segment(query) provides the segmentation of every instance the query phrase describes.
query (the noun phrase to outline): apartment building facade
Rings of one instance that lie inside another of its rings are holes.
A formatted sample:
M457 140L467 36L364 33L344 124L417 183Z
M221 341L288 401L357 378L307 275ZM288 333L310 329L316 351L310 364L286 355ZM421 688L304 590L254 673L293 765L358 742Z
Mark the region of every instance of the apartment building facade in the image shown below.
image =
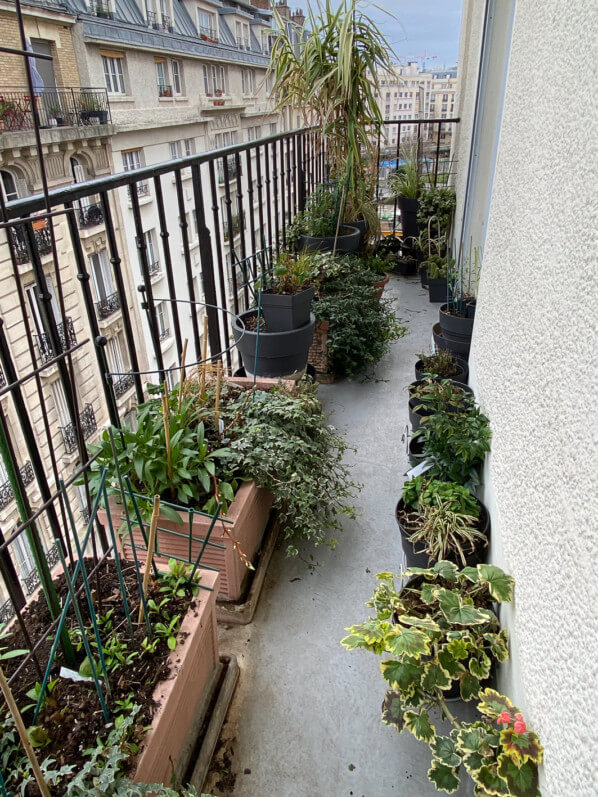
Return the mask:
M267 75L273 32L271 11L242 1L228 4L206 0L165 0L148 4L129 0L33 0L23 6L26 34L34 51L53 59L36 58L35 90L48 187L53 188L261 138L291 127L293 120L276 110ZM137 340L143 335L149 344L136 354L144 382L159 381L148 321L142 306L139 231L151 277L167 379L173 384L180 355L173 333L165 271L165 244L154 179L138 183L134 199L126 187L110 192L108 211L112 214L115 240L109 241L104 223L105 206L100 196L78 200L73 209L97 313L93 322L101 335L120 417L127 419L137 402L119 296L135 297L126 310ZM10 242L0 233L0 310L16 370L26 372L55 356L43 322L30 250L23 230L15 229ZM9 201L41 192L42 185L22 58L3 54L0 93L0 165L3 199ZM174 280L191 270L195 296L185 296L179 310L182 339L193 339L193 323L201 324L204 312L195 189L189 168L161 179L161 207L165 209ZM62 343L71 346L94 335L82 308L83 284L66 215L52 219L59 267L55 269L49 225L40 221L34 234ZM72 421L56 367L42 371L42 400L35 380L24 384L25 398L39 441L50 431L51 445L40 445L47 471L73 472L79 463ZM72 354L78 391L77 402L87 442L93 442L108 421L97 362L90 346L83 346ZM216 176L217 202L224 231L228 291L232 291L231 262L241 226L248 221L235 212L237 169L231 158L228 170L219 169ZM41 500L10 398L4 397L1 404L20 459L32 507ZM0 527L6 538L19 520L7 473L0 471ZM37 580L25 538L11 553L19 574L33 589ZM3 3L0 22L11 46L20 47L15 11ZM68 491L80 525L87 515L87 503L80 487ZM285 3L280 4L281 17L290 25L298 24ZM18 291L27 296L28 318L20 317ZM52 533L40 524L46 550L52 551ZM204 171L200 190L208 197L211 187ZM35 350L28 343L24 325L29 323ZM187 362L199 359L199 351L190 351ZM10 248L15 252L18 273L13 269ZM52 463L50 449L58 452L59 463ZM248 187L244 163L239 178ZM117 276L123 281L124 291L117 291ZM207 221L213 232L216 221L211 216ZM6 599L0 584L0 604Z

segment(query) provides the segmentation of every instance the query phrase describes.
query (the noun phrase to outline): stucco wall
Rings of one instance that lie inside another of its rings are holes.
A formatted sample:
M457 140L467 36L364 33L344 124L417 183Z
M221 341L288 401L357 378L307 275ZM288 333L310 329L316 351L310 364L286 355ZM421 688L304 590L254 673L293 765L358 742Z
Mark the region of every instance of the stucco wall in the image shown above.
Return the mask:
M598 502L596 316L598 293L595 262L597 209L596 126L595 103L590 82L581 77L592 60L597 33L596 5L590 0L548 0L542 4L530 1L517 3L495 175L490 207L470 365L475 393L492 422L493 442L486 469L484 499L492 512L492 560L516 577L516 603L502 615L511 635L511 662L501 670L500 685L519 704L546 747L541 779L544 797L598 794L595 753L598 748L597 673L598 651L596 609L598 594L596 571ZM463 44L479 52L479 38Z

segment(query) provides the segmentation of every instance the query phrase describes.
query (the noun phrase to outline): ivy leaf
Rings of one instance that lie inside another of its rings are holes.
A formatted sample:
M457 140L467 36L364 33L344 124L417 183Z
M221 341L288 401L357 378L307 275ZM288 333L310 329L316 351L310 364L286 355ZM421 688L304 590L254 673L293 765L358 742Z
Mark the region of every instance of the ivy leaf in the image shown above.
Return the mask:
M433 603L436 599L436 585L427 583L421 586L421 597L423 602L429 605Z
M387 725L395 727L399 733L403 728L403 705L400 694L390 689L386 694L382 706L382 722Z
M481 681L486 679L490 676L491 662L489 657L482 652L479 658L472 657L469 662L469 668L472 675L473 675Z
M437 760L433 760L431 768L428 771L428 777L434 784L437 790L445 792L449 794L454 793L458 788L460 784L460 780L458 774L458 770L445 765Z
M430 650L430 641L424 632L414 628L403 629L396 625L389 633L386 639L387 649L393 656L400 657L404 655L408 655L418 659L423 655L429 654Z
M464 603L456 593L443 588L437 590L436 594L438 599L441 611L450 623L461 625L476 625L488 622L488 614L484 611Z
M514 579L499 568L490 564L478 564L477 567L480 578L480 583L486 584L491 595L494 599L500 602L510 602L512 598Z
M416 739L429 743L435 738L435 730L430 721L429 715L424 708L420 712L406 711L404 717L405 728L411 732Z
M426 629L435 632L440 633L441 629L437 622L430 617L427 616L422 618L408 615L399 615L398 620L399 624L414 626L421 629Z
M470 673L465 673L461 680L460 690L462 699L467 702L479 694L480 686L480 681Z
M425 666L425 673L421 683L426 691L432 691L437 688L443 690L449 689L451 685L451 680L447 671L443 669L440 665L434 662L431 662Z
M513 797L540 797L540 793L538 785L538 774L537 765L531 761L526 761L520 766L514 763L510 757L506 755L500 757L498 771L499 775L506 780L509 795L513 795Z
M448 767L455 768L459 766L461 762L461 758L456 751L454 740L447 736L436 736L431 746L432 751L436 759L438 760Z
M457 583L458 579L458 568L454 563L447 560L440 560L434 565L433 570L436 575L450 582Z
M420 681L421 668L419 664L408 661L399 661L388 659L381 662L381 669L384 679L388 682L395 688L399 689L401 693L408 693L411 688Z

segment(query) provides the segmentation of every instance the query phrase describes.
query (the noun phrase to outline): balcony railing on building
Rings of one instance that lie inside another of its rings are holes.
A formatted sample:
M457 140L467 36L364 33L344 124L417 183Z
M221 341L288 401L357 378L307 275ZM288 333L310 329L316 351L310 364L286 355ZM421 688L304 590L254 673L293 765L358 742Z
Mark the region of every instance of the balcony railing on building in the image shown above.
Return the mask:
M79 219L79 226L83 228L88 228L102 224L104 220L103 212L99 202L95 197L89 204L81 204L78 211Z
M101 299L95 303L99 319L103 319L107 318L119 310L121 306L120 297L117 291Z
M233 237L239 233L241 228L241 220L239 215L237 214L231 216L232 228L232 233ZM230 240L230 230L229 223L226 218L223 222L223 238L226 243Z
M26 574L23 580L25 589L27 595L31 595L37 588L40 584L39 574L36 568L34 568ZM59 562L59 553L56 544L54 544L47 550L45 557L49 567L52 568Z
M158 84L158 93L160 98L168 98L172 97L172 86L168 84Z
M5 508L14 500L14 492L9 480L7 480L0 484L0 510ZM33 482L34 478L33 466L29 460L19 469L23 484L28 485Z
M26 242L25 232L22 227L17 226L11 229L11 238L15 251L15 255L17 264L21 265L30 261L30 254ZM49 227L45 227L34 231L34 238L37 248L38 254L42 256L50 254L52 250L51 241L51 235Z
M107 18L112 19L114 15L113 14L109 0L91 0L91 13L99 17Z
M115 395L118 399L126 393L134 386L134 377L132 373L122 374L118 379L113 379L113 387Z
M59 87L42 89L35 99L35 104L42 127L49 128L70 126L105 125L111 121L110 108L107 90L103 88L87 87ZM25 86L0 88L0 132L13 132L33 129L33 106Z
M235 156L231 155L226 158L226 176L223 162L219 162L218 167L218 180L219 184L223 184L227 180L229 181L237 178L239 171L238 165Z
M200 26L199 29L200 38L205 41L213 43L219 43L218 34L216 29L211 27Z
M154 277L161 272L161 265L159 260L156 260L148 264L148 272L150 277Z
M92 404L87 404L79 415L80 425L84 438L87 439L97 431L97 424ZM67 425L59 428L62 435L65 449L68 454L73 453L77 448L77 435L75 426L72 422Z
M66 316L64 324L63 322L56 323L61 349L59 352L54 352L49 335L45 332L34 336L38 351L40 361L42 364L47 362L66 350L75 346L77 342L71 317Z

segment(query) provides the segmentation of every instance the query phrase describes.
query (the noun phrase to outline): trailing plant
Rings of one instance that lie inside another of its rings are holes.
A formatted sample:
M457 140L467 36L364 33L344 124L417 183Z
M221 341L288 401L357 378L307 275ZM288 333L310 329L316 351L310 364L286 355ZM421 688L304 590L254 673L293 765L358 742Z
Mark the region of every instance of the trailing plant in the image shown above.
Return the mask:
M331 322L328 337L328 358L331 370L339 376L355 377L367 368L376 364L388 350L391 343L406 334L406 328L399 324L389 302L378 300L378 292L373 284L378 277L362 267L355 267L355 260L348 259L346 269L342 269L337 278L329 280L321 286L319 302L314 303L313 310L317 319Z
M432 354L420 353L418 357L422 364L422 369L425 375L446 379L453 377L458 373L458 362L450 351L446 349L440 349Z
M433 503L420 505L415 511L401 510L396 514L402 527L409 535L409 540L414 545L422 545L431 562L445 559L458 560L466 566L466 554L472 554L481 543L487 544L487 536L477 528L479 518L455 510L450 499L438 499Z
M402 497L406 507L417 509L424 506L438 506L443 502L447 502L452 511L477 517L480 512L480 505L470 491L458 483L441 481L437 479L431 479L427 473L418 476L405 482L403 486Z
M341 207L341 195L338 187L334 187L323 185L318 185L307 199L305 209L297 213L291 223L286 228L285 232L287 248L294 252L297 248L301 234L313 237L333 237L336 233Z
M237 469L271 491L289 542L288 551L292 556L298 553L296 541L302 539L319 544L336 545L334 533L341 530L340 519L343 515L354 518L354 510L350 503L357 489L342 461L346 446L344 441L327 422L316 393L317 386L300 381L293 396L283 389L267 392L255 391L250 402L243 396L225 405L222 417L228 427L241 412L243 421L238 434L230 440L231 459Z
M456 206L456 195L454 190L445 186L433 187L428 187L421 191L419 198L418 214L417 218L419 227L423 230L427 229L429 219L434 218L439 225L441 234L448 239L452 225L453 216Z
M537 768L542 759L542 748L536 735L528 730L522 715L509 699L483 686L490 675L493 662L503 662L508 658L507 637L491 607L492 602L508 602L512 600L514 580L499 568L485 564L459 570L452 562L440 561L432 569L411 568L402 575L412 578L397 592L393 573L380 573L377 577L380 583L367 605L375 609L376 616L361 624L348 628L349 635L341 641L347 649L364 648L382 657L381 671L390 688L383 703L382 721L400 731L406 730L430 746L433 757L428 776L438 790L453 793L459 787L461 764L474 781L477 795L503 795L507 797L539 797ZM446 703L447 693L457 687L463 700L477 699L481 719L464 723L452 714ZM439 735L430 711L438 707L454 727L447 736Z
M420 428L413 437L423 439L423 458L431 462L432 468L426 473L429 477L458 483L472 489L479 483L477 469L483 462L485 456L490 450L491 433L489 420L471 398L465 400L466 406L463 412L454 412L448 406L438 407L433 414L422 418Z

